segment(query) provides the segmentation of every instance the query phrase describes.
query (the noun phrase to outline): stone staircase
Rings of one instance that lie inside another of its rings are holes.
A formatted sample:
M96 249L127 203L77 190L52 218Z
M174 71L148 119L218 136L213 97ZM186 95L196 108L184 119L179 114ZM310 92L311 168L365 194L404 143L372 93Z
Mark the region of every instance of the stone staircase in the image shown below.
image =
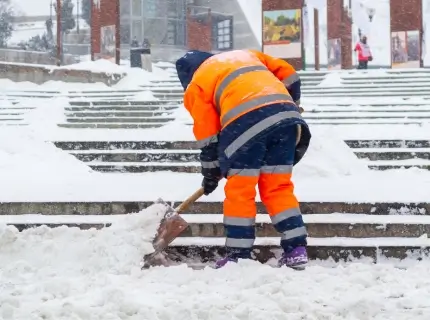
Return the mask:
M86 141L84 142L55 142L56 146L69 153L85 163L95 171L110 173L127 173L160 172L166 171L186 173L200 173L199 152L192 141L176 141L172 142L160 141L114 141L108 142ZM417 168L430 170L430 140L346 140L345 143L352 149L356 156L364 162L371 170L384 170L406 168Z
M58 124L59 127L73 129L87 129L91 128L106 129L139 129L158 128L175 119L172 115L173 111L176 110L181 102L176 100L152 101L127 100L89 101L69 101L69 107L65 108L66 122Z
M430 140L346 140L346 144L353 149L355 154L359 159L363 159L366 161L369 168L375 170L380 170L417 168L430 170Z

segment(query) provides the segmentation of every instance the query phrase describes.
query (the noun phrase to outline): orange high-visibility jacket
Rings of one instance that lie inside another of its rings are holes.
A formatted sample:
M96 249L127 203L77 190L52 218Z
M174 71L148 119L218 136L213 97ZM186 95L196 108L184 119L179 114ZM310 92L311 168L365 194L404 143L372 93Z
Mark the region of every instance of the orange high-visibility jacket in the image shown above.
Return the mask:
M237 50L215 55L203 62L194 74L191 82L186 89L184 97L184 104L194 120L194 134L201 148L216 141L218 133L236 119L242 115L266 105L278 103L294 103L286 87L300 80L298 74L290 64L282 60L273 58L261 52L252 50Z

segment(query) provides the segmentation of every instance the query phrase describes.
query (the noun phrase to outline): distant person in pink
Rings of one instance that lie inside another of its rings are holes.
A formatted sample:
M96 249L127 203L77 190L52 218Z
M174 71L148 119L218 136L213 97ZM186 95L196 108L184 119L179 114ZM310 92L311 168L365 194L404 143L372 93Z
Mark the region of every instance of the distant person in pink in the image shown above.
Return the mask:
M359 53L358 54L358 68L356 69L367 69L368 67L368 62L373 60L372 54L369 46L367 43L367 37L363 36L360 41L356 44L354 51Z

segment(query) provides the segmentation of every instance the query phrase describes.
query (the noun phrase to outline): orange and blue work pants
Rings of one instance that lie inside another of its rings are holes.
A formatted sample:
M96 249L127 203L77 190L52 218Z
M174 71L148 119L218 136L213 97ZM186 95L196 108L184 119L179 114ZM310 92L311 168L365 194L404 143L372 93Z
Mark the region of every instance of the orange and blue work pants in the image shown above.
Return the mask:
M297 126L290 123L279 122L264 133L256 136L249 140L246 145L236 151L235 156L230 159L225 158L220 161L222 171L227 180L225 188L224 215L224 223L226 235L226 245L227 251L239 257L248 257L255 242L255 227L257 210L255 201L256 193L256 185L258 185L260 197L268 212L275 228L281 235L280 244L286 253L299 246L306 246L307 233L300 210L298 201L294 194L294 186L291 180L296 148Z

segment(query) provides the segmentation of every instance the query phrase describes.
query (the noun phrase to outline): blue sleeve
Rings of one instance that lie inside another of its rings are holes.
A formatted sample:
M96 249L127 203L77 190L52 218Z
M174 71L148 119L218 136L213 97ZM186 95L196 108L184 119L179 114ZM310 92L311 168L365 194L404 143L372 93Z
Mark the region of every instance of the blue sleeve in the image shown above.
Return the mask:
M296 102L300 103L301 93L301 82L300 78L291 84L292 85L287 86L287 90L288 90L294 102Z
M218 141L215 141L201 148L200 158L201 166L201 172L203 176L212 179L221 179L221 173L219 161L218 156Z

